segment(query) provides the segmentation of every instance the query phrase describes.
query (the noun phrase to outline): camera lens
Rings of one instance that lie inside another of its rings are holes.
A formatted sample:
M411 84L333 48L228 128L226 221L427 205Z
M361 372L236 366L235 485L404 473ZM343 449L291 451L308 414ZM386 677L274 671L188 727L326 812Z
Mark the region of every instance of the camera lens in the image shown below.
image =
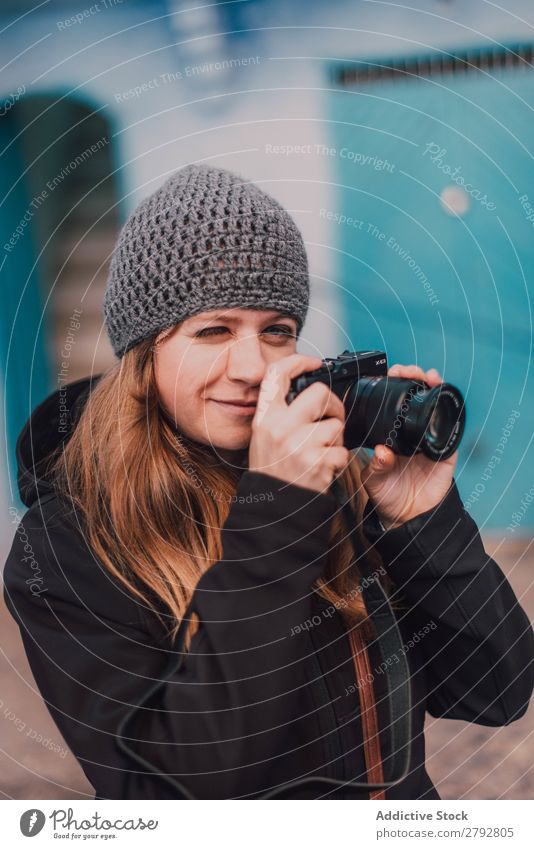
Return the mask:
M421 452L434 461L444 460L456 450L463 434L465 423L465 406L463 397L457 388L448 383L431 388L425 383L402 378L380 377L363 377L351 384L344 398L346 411L345 446L349 448L360 446L372 448L377 444L385 444L396 453L407 456Z
M440 430L440 424L442 417L442 415L440 419L440 414L439 405L435 405L437 406L432 414L429 424L428 429L429 438L433 438L432 439L437 441Z
M436 451L444 451L451 436L454 432L457 416L457 407L449 395L440 394L438 398L431 416L425 436L426 440L431 443Z

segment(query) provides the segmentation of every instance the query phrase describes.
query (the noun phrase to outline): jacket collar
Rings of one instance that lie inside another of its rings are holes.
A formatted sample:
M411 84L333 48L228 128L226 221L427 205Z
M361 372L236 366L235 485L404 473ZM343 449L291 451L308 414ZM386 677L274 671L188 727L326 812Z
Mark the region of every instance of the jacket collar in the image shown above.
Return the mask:
M16 442L17 480L21 500L28 507L44 496L54 491L47 469L53 459L57 457L72 434L73 430L90 392L102 374L98 374L67 384L48 395L33 411L20 433Z

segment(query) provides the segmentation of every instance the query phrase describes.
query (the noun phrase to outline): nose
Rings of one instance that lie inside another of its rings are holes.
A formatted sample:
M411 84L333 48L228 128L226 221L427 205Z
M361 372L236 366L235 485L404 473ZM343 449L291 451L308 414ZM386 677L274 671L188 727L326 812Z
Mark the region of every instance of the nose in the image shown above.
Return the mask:
M249 333L232 341L228 349L226 370L227 378L234 380L239 380L252 385L259 385L263 378L267 364L263 355L260 342L256 333Z

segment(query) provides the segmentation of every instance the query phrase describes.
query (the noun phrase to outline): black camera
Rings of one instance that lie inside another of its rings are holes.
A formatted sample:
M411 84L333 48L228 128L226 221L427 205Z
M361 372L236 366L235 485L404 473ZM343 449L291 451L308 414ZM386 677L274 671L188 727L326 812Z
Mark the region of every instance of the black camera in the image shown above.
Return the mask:
M387 376L387 355L380 351L365 351L351 352L346 350L336 358L325 358L320 368L304 373L293 379L286 400L289 404L307 387L317 381L325 383L343 401L345 408L344 446L349 449L360 447L374 448L376 444L384 444L397 454L408 456L421 452L433 461L443 460L452 455L459 445L465 426L465 404L461 392L451 384L445 382L433 388L423 381Z

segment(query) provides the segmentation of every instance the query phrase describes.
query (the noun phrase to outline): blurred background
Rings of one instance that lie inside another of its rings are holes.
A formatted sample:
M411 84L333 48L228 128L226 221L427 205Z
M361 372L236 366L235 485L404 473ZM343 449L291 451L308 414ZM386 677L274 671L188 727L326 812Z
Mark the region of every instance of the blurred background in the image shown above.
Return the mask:
M138 202L184 164L203 162L227 168L257 183L287 207L303 232L310 260L312 297L300 351L334 357L343 350L383 349L389 361L435 368L466 396L467 422L455 478L465 506L480 527L487 550L503 568L528 614L534 615L532 534L534 529L533 373L531 368L534 237L534 7L530 0L509 0L505 9L487 0L411 0L409 6L382 0L328 1L235 0L211 3L111 0L92 3L3 0L0 15L2 77L0 85L0 364L4 388L0 401L3 436L0 457L0 554L5 562L14 530L9 507L25 512L16 489L15 439L36 404L62 385L107 369L114 361L101 313L108 263L121 225ZM0 790L4 798L83 798L94 794L50 718L29 671L16 625L1 609ZM498 729L427 717L428 770L443 798L531 798L534 794L532 711L509 727Z

